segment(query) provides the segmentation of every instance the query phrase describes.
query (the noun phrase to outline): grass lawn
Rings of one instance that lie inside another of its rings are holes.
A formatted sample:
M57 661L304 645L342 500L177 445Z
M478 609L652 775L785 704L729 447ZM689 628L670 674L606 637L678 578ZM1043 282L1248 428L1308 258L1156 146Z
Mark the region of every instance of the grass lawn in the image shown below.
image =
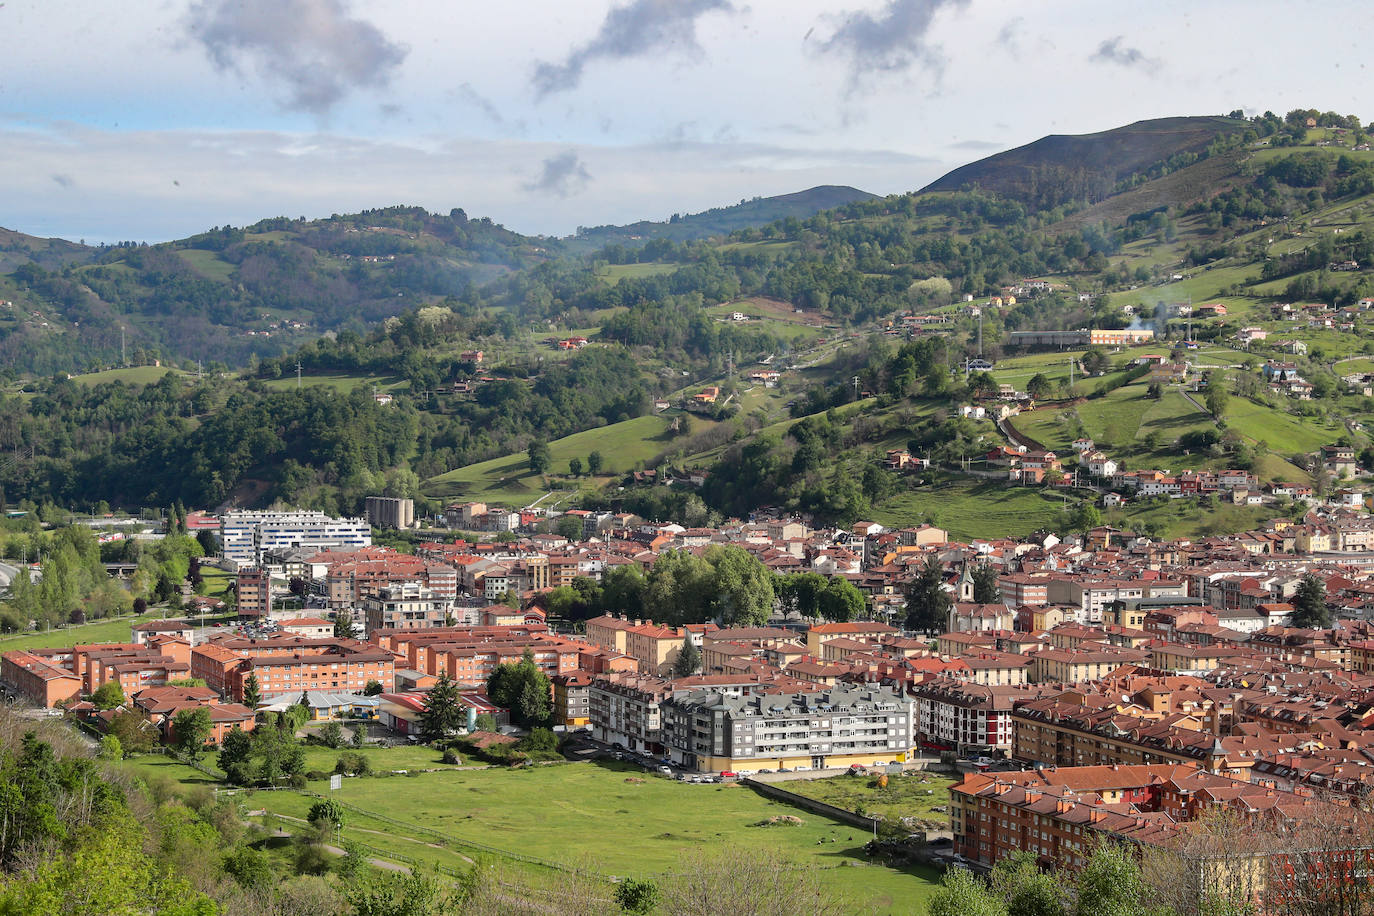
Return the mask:
M1023 537L1042 527L1054 528L1065 505L1064 494L1047 492L1037 487L1012 486L1003 480L979 480L942 475L937 484L903 493L884 503L873 512L873 520L888 527L906 527L926 521L946 529L956 539L1006 537Z
M942 829L948 826L947 812L932 811L933 807L947 807L949 803L948 788L958 781L938 774L913 771L905 774L890 776L887 788L877 788L877 775L850 776L845 775L813 780L794 780L779 784L781 788L838 807L872 816L880 815L886 824L900 826L901 818L915 818L931 822Z
M584 461L590 452L599 450L605 461L603 475L622 474L635 468L638 463L648 461L668 449L672 441L666 434L671 418L662 415L650 415L577 433L548 443L552 461L550 470L553 475L567 474L569 460L576 456ZM426 495L442 498L465 498L509 505L525 505L544 491L543 479L529 471L527 455L522 452L459 468L425 481L423 488ZM694 434L710 428L715 422L693 415L690 423ZM569 479L560 484L571 490L579 485L579 481Z
M398 377L390 376L359 376L343 374L315 374L303 373L299 382L303 386L325 386L344 393L348 393L359 387L371 388L375 386L380 391L389 391L408 387L408 382ZM263 383L266 387L280 390L296 388L297 382L296 375L292 374L278 379L265 380Z
M138 776L151 783L167 780L171 780L185 787L211 786L219 784L217 780L169 756L153 753L142 755L124 760L119 764L123 769ZM214 753L204 755L201 762L214 769Z
M204 587L204 594L208 597L225 600L228 593L228 587L236 578L226 571L213 566L203 565L200 569Z
M83 384L92 385L120 381L132 385L144 385L158 383L166 374L171 373L181 378L187 377L187 373L167 367L139 366L135 367L107 370L99 372L73 376L73 381Z
M135 615L107 619L85 624L55 628L51 630L0 638L0 651L36 648L61 647L91 643L127 643L132 639L131 626L141 620L157 619L155 612L141 617Z
M361 754L366 758L373 771L415 770L443 767L441 752L425 746L372 747L354 748L348 746L333 749L319 745L304 745L306 771L332 772L339 757L344 754ZM347 721L341 723L346 728L350 727Z
M497 769L460 771L404 777L346 779L333 798L421 829L409 840L404 827L350 812L343 832L362 841L424 859L453 862L454 850L431 846L423 830L435 831L459 845L465 841L558 862L587 865L604 874L650 876L672 873L684 851L730 843L745 846L768 845L821 872L822 880L855 912L911 912L919 910L937 878L933 870L907 871L867 864L861 849L869 836L863 831L765 798L742 786L692 785L668 781L622 765L568 764L517 770ZM313 800L294 792L254 794L252 805L301 818ZM752 826L778 814L799 816L804 823L794 828ZM310 789L327 791L325 783L313 783Z

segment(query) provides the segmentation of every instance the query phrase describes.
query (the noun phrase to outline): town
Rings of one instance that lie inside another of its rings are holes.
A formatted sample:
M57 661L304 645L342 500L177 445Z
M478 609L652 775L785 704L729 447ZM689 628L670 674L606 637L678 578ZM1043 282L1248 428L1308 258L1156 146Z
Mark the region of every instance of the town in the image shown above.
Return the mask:
M570 511L577 533L535 533L535 518L506 513L494 534L426 535L409 553L371 543L373 532L414 523L407 501L377 498L367 504L373 522L301 512L186 513L182 530L212 532L222 551L212 558L233 583L224 600L186 593L187 618L134 618L126 642L53 644L3 652L0 679L13 702L53 711L91 735L142 735L192 760L217 748L221 762L237 740L301 706L301 735L345 726L363 742L442 742L507 763L530 760L510 753L547 728L569 760L627 762L671 781L745 784L804 803L809 779L945 775L948 795L931 818L869 819L872 828L922 862L986 869L1019 852L1070 870L1087 866L1096 837L1182 854L1224 814L1258 837L1281 822L1311 846L1254 844L1224 867L1243 870L1249 900L1296 893L1306 867L1364 868L1367 845L1360 801L1374 783L1374 763L1363 749L1374 722L1374 555L1365 536L1374 526L1363 510L1316 504L1300 520L1196 542L1155 540L1103 526L1076 536L958 542L931 525L895 530L864 521L847 530L812 528L798 518L760 518L704 529L652 524L630 515ZM685 593L672 595L677 620L605 611L592 599L579 620L567 598L639 583L666 588L655 575L687 559L756 568L769 602L756 617L692 619ZM501 680L524 665L544 696L511 698ZM467 532L492 511L462 503L447 512ZM436 695L453 704L448 726L435 733ZM271 785L273 776L238 776L241 785Z

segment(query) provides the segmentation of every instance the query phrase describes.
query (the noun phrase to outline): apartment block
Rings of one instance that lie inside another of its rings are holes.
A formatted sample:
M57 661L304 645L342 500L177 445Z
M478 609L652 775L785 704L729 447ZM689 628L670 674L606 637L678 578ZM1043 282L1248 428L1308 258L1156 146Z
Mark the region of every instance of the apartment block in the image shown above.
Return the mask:
M662 701L662 741L675 761L705 772L756 770L762 768L801 768L821 769L884 763L905 759L914 744L914 701L884 687L836 686L822 690L806 689L795 691L778 689L730 697L708 687Z

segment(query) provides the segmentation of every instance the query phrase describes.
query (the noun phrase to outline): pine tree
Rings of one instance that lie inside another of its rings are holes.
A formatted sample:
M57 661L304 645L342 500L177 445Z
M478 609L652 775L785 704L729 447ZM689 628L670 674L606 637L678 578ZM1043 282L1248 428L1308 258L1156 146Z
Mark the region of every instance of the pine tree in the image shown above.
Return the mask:
M684 641L683 646L674 662L674 674L678 677L686 677L695 674L701 664L701 653L689 635Z
M340 612L335 616L334 627L334 637L340 639L358 639L357 629L351 616L344 612Z
M975 564L972 574L973 594L973 602L980 604L993 604L1002 602L1000 586L996 570L988 562L980 562Z
M946 627L952 600L943 587L944 569L937 556L932 555L907 587L907 612L906 625L908 629L922 631L929 635Z
M250 673L243 686L243 695L244 705L251 709L256 709L257 705L261 702L261 692L260 683L255 673Z
M1330 610L1325 601L1325 585L1317 576L1309 572L1302 577L1293 600L1294 610L1291 616L1291 625L1297 627L1325 628L1330 625Z
M432 742L459 730L464 724L466 706L462 704L457 686L445 671L441 671L434 685L427 694L424 710L421 714L419 722L421 739L426 742Z

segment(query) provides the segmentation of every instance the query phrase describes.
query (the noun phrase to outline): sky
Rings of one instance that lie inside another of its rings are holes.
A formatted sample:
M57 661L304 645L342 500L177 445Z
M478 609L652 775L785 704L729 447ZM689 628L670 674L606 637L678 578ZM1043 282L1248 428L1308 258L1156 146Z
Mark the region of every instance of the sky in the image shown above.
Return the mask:
M526 234L568 235L579 227L657 219L825 184L851 185L880 195L916 190L957 165L1055 133L1089 133L1152 117L1315 108L1374 119L1362 40L1374 23L1374 5L1342 0L1089 0L503 0L145 0L121 5L102 0L2 0L0 24L7 51L0 63L0 226L32 234L96 242L161 241L277 215L319 217L402 203L445 213L457 206Z

